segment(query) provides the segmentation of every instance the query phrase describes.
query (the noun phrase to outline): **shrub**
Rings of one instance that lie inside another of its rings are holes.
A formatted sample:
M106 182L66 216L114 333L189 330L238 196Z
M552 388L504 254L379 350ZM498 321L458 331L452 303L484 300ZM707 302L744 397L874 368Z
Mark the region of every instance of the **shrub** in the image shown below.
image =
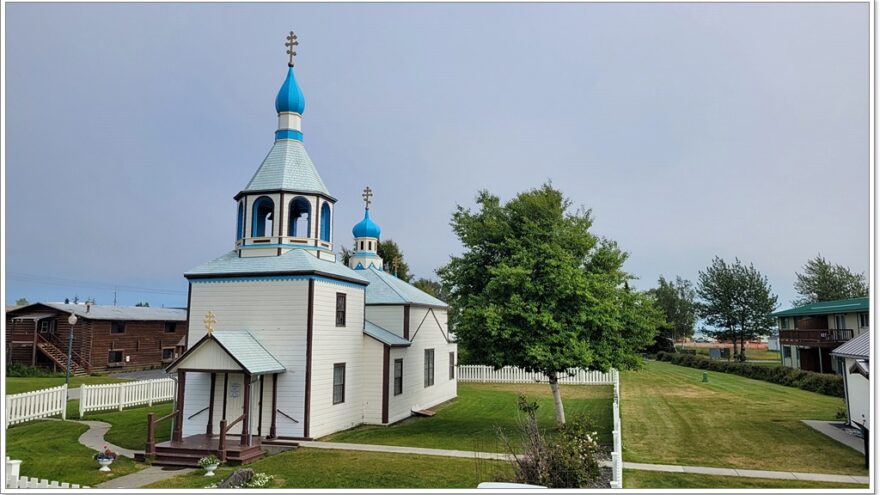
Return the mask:
M560 427L556 439L548 439L539 427L536 419L537 403L527 401L525 396L521 394L518 401L519 410L524 413L524 419L519 422L524 445L520 448L513 448L509 439L502 430L498 429L499 436L514 458L512 465L516 482L544 486L550 488L579 488L588 486L599 478L600 470L597 456L599 451L596 432L587 418L577 417Z
M6 365L6 377L45 377L54 376L56 375L45 369L31 366L20 363L10 363Z
M842 376L837 375L820 373L780 366L776 367L759 366L746 363L719 361L696 355L676 354L661 352L656 355L657 360L683 366L739 375L744 377L797 388L804 390L837 397L844 397L844 388Z

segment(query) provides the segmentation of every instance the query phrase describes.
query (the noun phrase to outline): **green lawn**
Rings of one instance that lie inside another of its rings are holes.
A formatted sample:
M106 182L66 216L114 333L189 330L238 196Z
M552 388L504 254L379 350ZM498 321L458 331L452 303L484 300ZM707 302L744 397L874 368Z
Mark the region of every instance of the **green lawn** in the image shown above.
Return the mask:
M143 450L146 441L147 419L147 413L152 412L156 413L156 420L172 412L172 403L168 402L149 407L140 407L128 409L121 411L101 411L87 412L85 416L86 420L104 421L113 425L104 438L109 442L122 447L135 450ZM170 439L171 420L169 419L158 424L156 431L156 441L164 441Z
M120 457L112 464L110 473L98 472L99 465L92 457L95 452L77 442L77 438L89 428L77 423L64 421L35 421L11 427L6 432L6 455L14 459L22 460L20 475L85 485L93 487L102 482L123 475L131 473L142 467L131 460Z
M861 454L815 431L802 423L801 419L835 420L835 413L845 405L842 399L745 378L736 375L709 372L709 383L701 383L703 370L677 366L669 363L650 361L643 370L621 372L621 407L624 460L638 462L791 471L866 475Z
M715 488L737 489L742 488L769 489L788 489L821 488L837 489L852 488L868 488L867 484L834 483L796 480L787 480L706 475L647 471L625 470L623 477L625 488L680 489Z
M747 360L758 360L762 361L771 360L778 362L780 361L780 356L779 351L772 351L764 349L746 349L746 354ZM677 347L680 349L695 349L697 354L708 356L709 354L709 348L701 347L695 347L683 345Z
M6 377L6 394L10 395L59 386L65 384L65 379L63 375L59 377ZM97 384L116 383L128 380L107 376L73 376L70 381L70 388L77 388L84 384L92 385Z
M300 448L263 459L248 465L256 472L264 472L276 476L271 486L275 488L475 488L479 482L493 480L497 476L509 479L511 471L508 464L502 462L471 459L335 450ZM212 479L204 477L200 471L167 479L147 486L146 488L201 488L216 482L233 470L225 467L217 470L217 476Z
M540 424L551 430L555 422L555 415L549 386L545 384L489 384L459 383L457 399L435 409L437 413L434 417L413 417L390 426L362 426L334 434L322 439L327 441L395 445L494 452L503 451L504 447L498 440L495 427L499 427L509 434L516 432L519 415L517 397L520 392L539 403L538 416ZM567 419L583 413L593 419L601 443L610 444L612 425L612 388L608 386L575 386L561 385Z

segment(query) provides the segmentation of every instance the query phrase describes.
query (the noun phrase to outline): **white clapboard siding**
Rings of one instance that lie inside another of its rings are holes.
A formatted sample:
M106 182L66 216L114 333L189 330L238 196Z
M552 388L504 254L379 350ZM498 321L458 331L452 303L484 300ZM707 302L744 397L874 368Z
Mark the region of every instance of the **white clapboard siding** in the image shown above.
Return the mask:
M462 365L458 367L459 371L458 380L462 382L507 383L548 383L548 377L542 373L526 371L520 368L508 366L496 370L486 365ZM581 369L570 369L560 375L558 381L561 384L600 385L611 385L615 383L616 369L605 372Z
M67 392L67 384L56 387L6 396L6 419L5 424L7 428L11 425L46 417L61 414L62 419L66 419Z
M612 369L611 372L613 376L614 393L613 402L613 440L612 463L612 473L611 488L623 488L623 479L622 436L620 414L619 373L617 369Z
M161 402L173 400L176 390L176 381L170 378L145 380L112 384L92 385L81 385L80 390L80 419L87 411L94 411L112 409L122 410L127 407L142 405L150 406L155 402Z

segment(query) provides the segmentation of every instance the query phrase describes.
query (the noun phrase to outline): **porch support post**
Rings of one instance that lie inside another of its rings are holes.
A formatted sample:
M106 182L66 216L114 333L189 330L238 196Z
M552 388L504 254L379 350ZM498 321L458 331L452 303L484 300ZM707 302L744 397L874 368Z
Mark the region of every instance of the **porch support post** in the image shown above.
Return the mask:
M269 435L270 438L276 438L276 428L277 406L277 384L278 374L274 373L272 376L272 402L271 421Z
M36 367L35 366L36 362L37 335L38 329L38 320L34 320L34 332L32 350L32 366Z
M173 436L173 440L178 441L182 441L182 427L184 416L183 412L184 410L185 384L185 379L186 375L184 370L178 370L177 391L177 400L176 402L177 412L175 420Z
M823 365L822 352L822 347L818 347L817 350L818 350L819 362L820 369L819 371L820 373L824 373Z
M250 417L250 387L251 375L247 373L244 373L243 400L243 415L241 435L241 446L250 446L250 432L249 427Z
M212 372L210 382L209 406L208 423L207 421L206 434L210 436L213 434L214 404L215 396L216 373Z

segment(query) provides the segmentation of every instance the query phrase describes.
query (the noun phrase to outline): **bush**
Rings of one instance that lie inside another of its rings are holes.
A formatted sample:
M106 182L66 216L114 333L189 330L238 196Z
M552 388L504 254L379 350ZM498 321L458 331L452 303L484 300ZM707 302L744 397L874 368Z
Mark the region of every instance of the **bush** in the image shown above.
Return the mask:
M837 397L844 397L844 388L842 376L837 375L820 373L780 366L776 367L759 366L746 363L719 361L696 355L665 353L661 352L656 355L657 360L683 366L719 372L735 374L743 377L765 381L772 383Z
M512 464L516 482L536 485L552 488L577 488L588 487L598 479L600 474L598 459L599 448L596 432L587 418L577 417L563 425L559 428L556 438L548 439L540 429L536 419L537 403L527 401L524 395L520 395L518 403L520 411L525 414L524 420L519 423L523 440L522 448L514 448L509 439L500 428L498 433L502 441L514 457Z
M54 374L45 369L19 363L10 363L6 365L6 377L42 377L59 376Z

